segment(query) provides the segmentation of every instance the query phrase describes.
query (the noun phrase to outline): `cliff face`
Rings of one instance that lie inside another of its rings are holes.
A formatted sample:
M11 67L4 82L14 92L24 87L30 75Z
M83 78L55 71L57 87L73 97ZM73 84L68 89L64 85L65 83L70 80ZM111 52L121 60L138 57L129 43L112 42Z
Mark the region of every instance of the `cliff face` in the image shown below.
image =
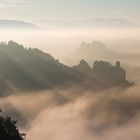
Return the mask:
M113 66L109 63L104 61L95 61L93 66L94 67L90 68L86 61L82 60L79 65L75 66L74 68L79 71L86 74L87 75L93 78L94 79L95 79L103 85L106 86L129 86L132 84L126 80L126 72L121 66L120 62L118 61L117 61L115 66Z
M88 63L84 60L81 60L79 65L72 67L78 71L87 75L90 75L91 74L91 70L92 70Z
M122 67L121 69L120 62L116 62L116 66L112 66L110 63L102 61L96 61L94 64L94 65L92 69L92 74L94 78L102 82L105 82L112 85L118 85L122 84L126 82L126 72Z

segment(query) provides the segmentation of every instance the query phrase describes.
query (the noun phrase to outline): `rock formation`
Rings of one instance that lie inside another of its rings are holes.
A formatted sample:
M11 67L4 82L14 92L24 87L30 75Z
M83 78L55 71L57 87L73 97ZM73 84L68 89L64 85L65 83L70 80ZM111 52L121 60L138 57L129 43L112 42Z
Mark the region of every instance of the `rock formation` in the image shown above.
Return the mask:
M117 61L115 66L111 65L109 62L101 61L95 61L92 68L91 68L85 60L81 60L79 65L72 67L75 69L93 78L94 79L95 79L103 85L106 86L111 86L109 87L116 86L129 86L133 84L129 82L126 79L126 72L121 66L120 62L118 61Z

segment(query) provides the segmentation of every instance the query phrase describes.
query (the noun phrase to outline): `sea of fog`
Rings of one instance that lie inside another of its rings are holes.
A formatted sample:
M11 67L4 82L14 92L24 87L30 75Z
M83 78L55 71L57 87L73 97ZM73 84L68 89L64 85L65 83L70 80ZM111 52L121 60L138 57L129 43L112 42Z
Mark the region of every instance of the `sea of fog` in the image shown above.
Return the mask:
M139 140L140 138L139 130L140 126L140 89L139 84L140 80L139 76L140 72L140 66L138 60L139 56L131 60L121 62L127 71L127 78L131 81L136 82L135 86L123 90L118 88L108 89L101 91L83 91L81 86L77 87L74 85L68 89L59 89L47 90L42 92L22 93L6 97L0 98L0 106L3 111L3 115L7 116L11 116L14 120L18 120L18 126L21 132L25 132L26 134L27 140L74 140L122 140ZM106 44L109 49L127 55L130 51L133 58L134 53L140 54L139 45L140 29L135 28L123 29L85 29L53 30L49 29L47 30L25 31L21 30L13 31L4 31L0 32L0 41L4 41L13 40L27 47L38 48L51 54L65 64L72 65L72 63L67 63L67 57L78 48L82 41L91 42L95 40L98 40ZM134 44L135 49L131 49Z
M82 139L83 140L125 140L123 139L132 140L136 140L140 139L139 131L140 123L140 101L139 86L135 86L124 90L117 88L97 92L93 91L85 91L81 92L81 89L74 87L65 90L59 89L54 89L54 90L35 93L30 93L26 94L22 93L19 95L6 97L0 99L0 105L3 111L3 115L10 116L14 119L19 121L18 126L23 133L25 131L27 139L32 140L39 140L37 139L45 140L47 139L52 140L56 140L60 139L65 140L65 139L70 140Z

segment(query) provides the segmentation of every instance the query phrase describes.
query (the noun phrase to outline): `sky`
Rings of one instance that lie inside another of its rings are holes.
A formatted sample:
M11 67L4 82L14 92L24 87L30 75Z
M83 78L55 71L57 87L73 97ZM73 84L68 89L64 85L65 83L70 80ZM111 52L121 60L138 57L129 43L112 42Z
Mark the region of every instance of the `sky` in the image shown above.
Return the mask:
M76 20L80 19L97 18L119 18L129 20L138 23L140 23L140 0L0 0L0 19L13 19L20 20L36 22L34 21L56 20Z
M121 25L119 29L114 26L112 26L116 28L110 28L110 26L100 26L96 28L87 26L83 27L78 26L70 27L71 23L77 23L75 20L80 20L91 21L89 19L121 19L128 22L140 25L140 0L0 0L0 19L20 20L32 23L45 30L34 31L36 33L23 32L19 31L15 32L8 31L4 31L0 33L1 39L0 41L4 41L13 40L25 46L35 47L43 50L55 55L61 56L62 52L67 53L71 52L80 45L82 41L92 42L94 40L111 40L123 38L130 39L128 38L135 39L139 39L140 33L140 29L137 29L137 26L129 29ZM70 23L67 27L63 26L63 22L64 24ZM62 26L58 24L61 19L62 22ZM102 23L105 20L101 20ZM73 22L67 22L71 20Z

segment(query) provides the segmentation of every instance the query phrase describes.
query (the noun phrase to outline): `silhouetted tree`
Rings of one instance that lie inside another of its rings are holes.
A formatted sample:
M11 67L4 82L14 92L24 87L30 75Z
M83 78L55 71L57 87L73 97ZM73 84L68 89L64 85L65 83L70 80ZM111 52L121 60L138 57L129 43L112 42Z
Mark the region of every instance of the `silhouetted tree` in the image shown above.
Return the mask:
M23 137L26 135L24 134L19 133L19 131L16 126L17 121L12 121L10 117L4 117L0 116L0 140L21 140L25 139ZM0 111L1 113L1 109Z

